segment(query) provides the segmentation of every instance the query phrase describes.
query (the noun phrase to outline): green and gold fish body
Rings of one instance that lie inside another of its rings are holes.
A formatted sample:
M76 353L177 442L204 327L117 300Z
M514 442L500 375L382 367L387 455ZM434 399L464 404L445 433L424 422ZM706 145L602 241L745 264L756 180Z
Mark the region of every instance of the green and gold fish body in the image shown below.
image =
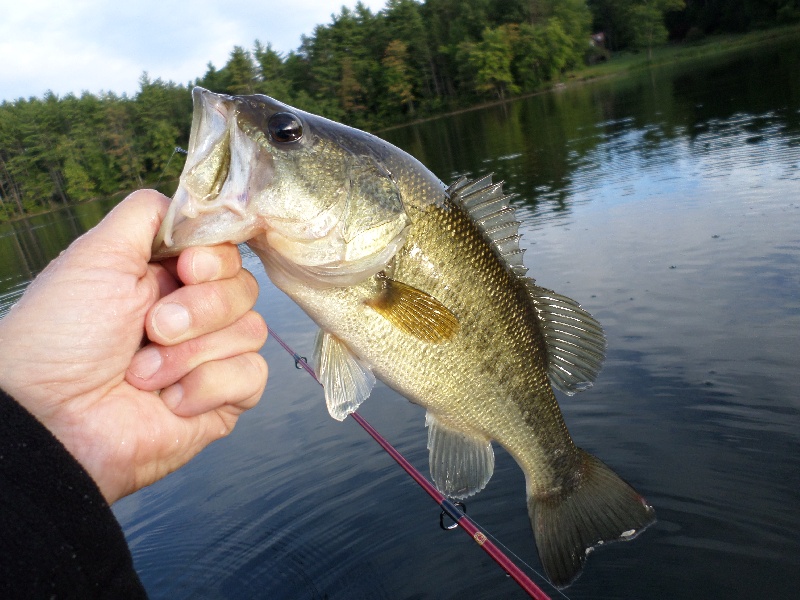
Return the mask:
M599 324L573 300L536 285L522 264L517 221L500 184L493 184L490 177L445 186L415 159L374 136L298 111L262 96L227 97L196 90L192 141L182 181L159 238L158 256L172 254L187 246L226 241L246 241L260 257L271 280L292 299L321 327L314 358L331 416L342 420L368 397L376 376L426 411L431 477L443 494L463 498L484 488L494 469L493 441L512 455L526 474L528 509L542 563L555 585L566 586L579 574L589 549L600 543L633 537L654 521L653 509L608 467L573 444L552 389L554 385L569 394L590 386L602 363L605 341Z
M497 441L515 457L529 475L529 493L545 494L559 483L558 464L568 467L578 454L569 436L548 379L546 351L537 316L524 284L500 260L466 212L448 199L443 203L410 211L412 225L405 245L399 250L388 270L358 285L323 290L302 281L284 282L277 275L278 285L318 323L323 331L332 333L380 379L451 427L484 439ZM436 340L435 322L411 323L403 330L371 306L387 292L387 280L404 284L426 292L454 315L459 327L445 339ZM271 259L254 242L253 246L268 266Z

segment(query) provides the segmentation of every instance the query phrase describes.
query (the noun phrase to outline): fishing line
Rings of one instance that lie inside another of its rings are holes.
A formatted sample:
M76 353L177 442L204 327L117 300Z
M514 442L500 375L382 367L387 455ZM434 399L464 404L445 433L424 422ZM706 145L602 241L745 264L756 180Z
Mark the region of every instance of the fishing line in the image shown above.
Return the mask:
M173 151L168 160L159 178L154 187L157 189L161 181L169 166L172 159L176 153L185 154L183 155L188 155L188 151L178 146L176 146Z
M571 599L561 590L552 585L546 577L517 554L510 548L503 543L486 528L477 521L474 517L470 517L472 521L484 531L496 544L504 549L506 553L511 555L518 563L520 563L531 572L544 581L559 595L567 600Z
M531 571L546 581L544 577L500 542L497 538L478 525L472 518L467 516L456 503L445 497L357 412L353 412L349 416L358 423L423 489L461 529L465 532L534 600L552 600L498 547L502 546ZM322 385L315 373L305 359L293 350L268 326L269 335L294 359L296 368L302 368L318 383ZM567 598L563 593L557 590L562 597ZM497 541L497 545L492 540Z

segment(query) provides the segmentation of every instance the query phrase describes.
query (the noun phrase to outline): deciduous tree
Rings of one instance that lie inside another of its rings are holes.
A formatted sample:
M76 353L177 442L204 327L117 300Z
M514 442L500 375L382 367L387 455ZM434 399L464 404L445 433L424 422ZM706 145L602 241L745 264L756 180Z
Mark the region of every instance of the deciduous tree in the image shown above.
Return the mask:
M382 62L387 92L390 99L401 105L407 106L409 113L413 114L414 110L413 101L414 101L413 88L410 72L408 51L408 47L403 41L393 40L388 45Z
M648 58L652 60L652 50L654 46L666 42L668 35L664 20L666 12L682 10L685 6L684 0L640 0L630 8L630 24L634 47L641 49L647 48Z

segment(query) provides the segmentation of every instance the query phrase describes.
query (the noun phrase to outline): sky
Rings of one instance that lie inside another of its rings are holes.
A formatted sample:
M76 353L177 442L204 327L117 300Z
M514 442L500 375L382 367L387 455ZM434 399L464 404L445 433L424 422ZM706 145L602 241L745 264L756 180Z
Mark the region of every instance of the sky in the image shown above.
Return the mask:
M224 66L235 44L251 50L256 39L284 54L299 47L302 34L311 35L316 24L330 24L332 14L340 12L342 6L354 7L357 0L250 0L225 2L204 0L0 0L0 101L43 96L48 89L59 96L86 91L96 94L103 91L132 95L139 90L139 77L146 71L151 78L185 84L203 75L210 61L218 68ZM362 0L374 13L382 9L387 0Z

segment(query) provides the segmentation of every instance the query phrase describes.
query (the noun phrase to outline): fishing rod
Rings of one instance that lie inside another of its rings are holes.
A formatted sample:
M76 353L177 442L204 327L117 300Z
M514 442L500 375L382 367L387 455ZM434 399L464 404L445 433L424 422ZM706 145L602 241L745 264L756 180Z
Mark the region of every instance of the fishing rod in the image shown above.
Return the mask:
M458 504L445 497L439 491L357 412L353 412L349 415L372 437L441 508L454 522L452 528L459 527L501 567L505 570L530 597L536 600L551 600L514 562L509 559L461 509ZM304 358L295 352L268 326L269 335L294 359L296 368L302 368L322 386L314 371ZM452 527L445 527L441 518L442 528L450 529Z

